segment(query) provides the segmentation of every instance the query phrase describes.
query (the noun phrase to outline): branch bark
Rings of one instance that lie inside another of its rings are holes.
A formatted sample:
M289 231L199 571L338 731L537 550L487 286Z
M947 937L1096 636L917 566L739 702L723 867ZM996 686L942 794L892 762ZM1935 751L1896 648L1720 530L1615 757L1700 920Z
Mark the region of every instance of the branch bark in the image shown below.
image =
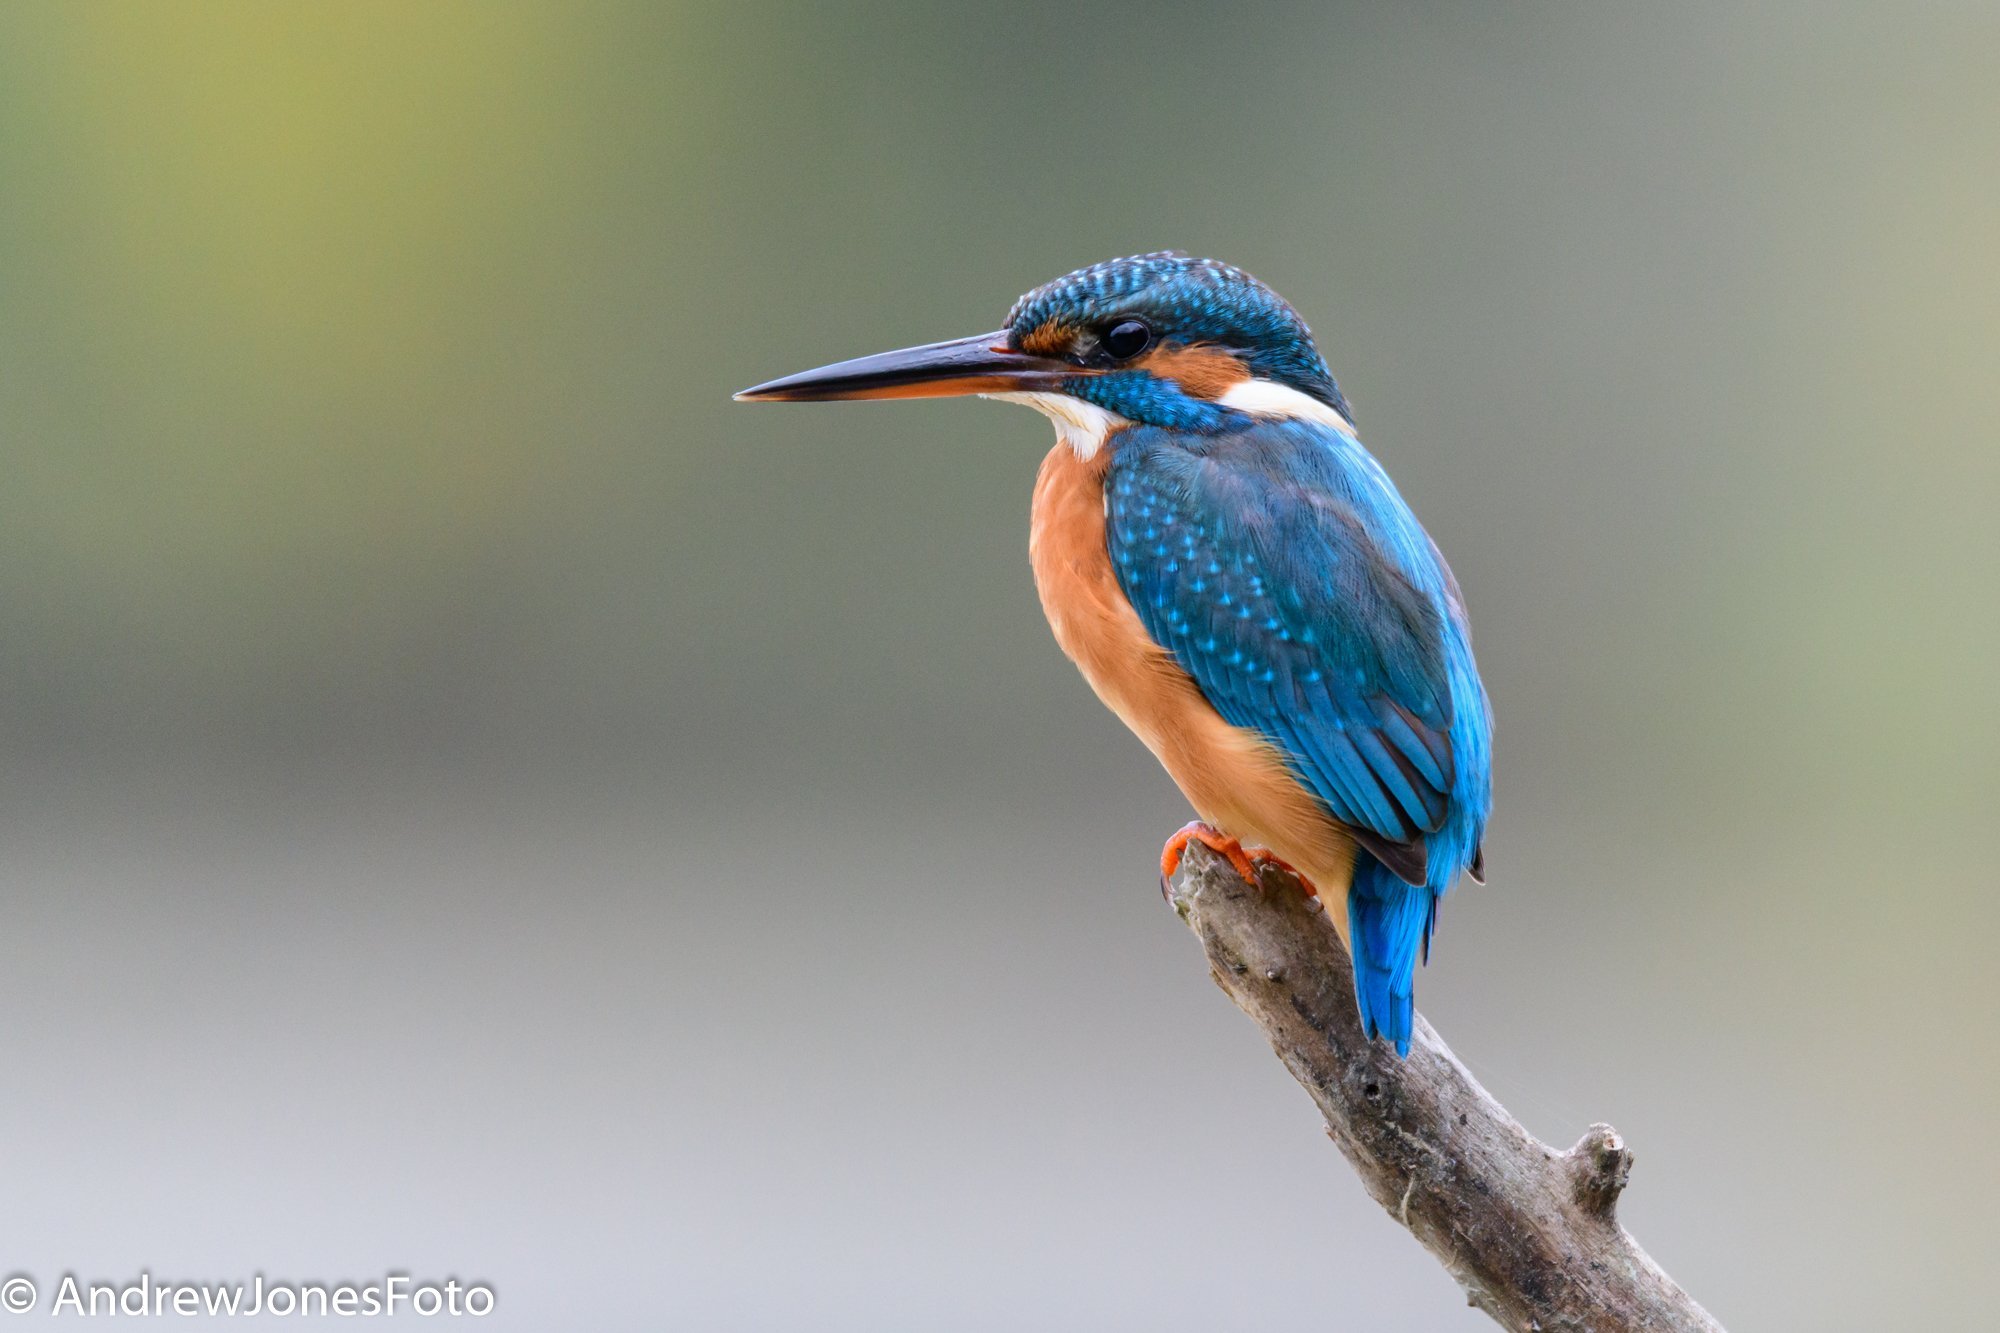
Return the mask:
M1420 1015L1408 1060L1362 1035L1348 956L1321 912L1282 871L1267 867L1265 886L1248 885L1222 857L1192 843L1169 889L1169 901L1202 941L1215 982L1267 1033L1275 1051L1322 1111L1329 1136L1353 1165L1370 1195L1442 1262L1475 1305L1507 1329L1526 1331L1721 1333L1722 1326L1668 1277L1617 1222L1614 1206L1629 1177L1633 1156L1610 1125L1594 1125L1565 1153L1535 1139L1476 1081Z

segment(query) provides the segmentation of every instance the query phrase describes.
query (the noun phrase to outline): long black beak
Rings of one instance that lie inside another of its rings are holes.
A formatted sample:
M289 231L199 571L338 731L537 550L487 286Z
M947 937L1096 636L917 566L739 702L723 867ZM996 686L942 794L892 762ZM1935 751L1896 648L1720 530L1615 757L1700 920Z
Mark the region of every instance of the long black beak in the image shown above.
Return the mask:
M764 383L734 394L736 401L825 401L857 399L918 398L1052 389L1064 378L1088 372L1071 363L1010 350L1005 330L839 362Z

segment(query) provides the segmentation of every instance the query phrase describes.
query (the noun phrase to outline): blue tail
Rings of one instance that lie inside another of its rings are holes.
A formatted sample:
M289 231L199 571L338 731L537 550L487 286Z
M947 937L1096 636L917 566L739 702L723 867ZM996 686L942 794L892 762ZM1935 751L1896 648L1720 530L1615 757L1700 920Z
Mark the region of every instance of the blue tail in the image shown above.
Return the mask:
M1426 955L1435 919L1435 898L1427 887L1410 885L1368 853L1358 853L1348 903L1353 969L1359 1010L1366 1036L1393 1040L1399 1056L1407 1056L1412 1036L1414 1013L1414 973L1420 952Z

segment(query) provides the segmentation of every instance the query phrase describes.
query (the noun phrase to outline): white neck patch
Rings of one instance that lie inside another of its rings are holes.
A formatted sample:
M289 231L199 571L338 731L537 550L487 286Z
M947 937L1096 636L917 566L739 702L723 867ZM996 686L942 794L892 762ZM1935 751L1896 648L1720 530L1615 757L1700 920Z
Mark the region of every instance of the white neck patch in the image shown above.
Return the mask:
M1271 380L1253 378L1242 381L1230 387L1217 401L1223 406L1255 416L1309 420L1332 428L1352 439L1356 430L1350 421L1333 407L1294 388Z
M1044 414L1053 422L1058 439L1069 447L1080 461L1090 461L1101 448L1110 432L1131 424L1127 418L1066 394L1051 392L1003 392L979 395L996 400L1024 404Z

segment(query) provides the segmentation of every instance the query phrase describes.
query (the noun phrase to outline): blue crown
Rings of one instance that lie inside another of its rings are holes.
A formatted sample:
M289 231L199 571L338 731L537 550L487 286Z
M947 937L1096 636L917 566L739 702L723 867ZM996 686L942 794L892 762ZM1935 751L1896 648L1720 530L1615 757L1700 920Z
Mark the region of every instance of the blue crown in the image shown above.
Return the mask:
M1256 278L1235 266L1170 250L1104 261L1081 269L1031 290L1015 302L1006 322L1013 343L1047 324L1095 328L1131 318L1144 319L1162 340L1185 344L1215 344L1239 355L1255 376L1281 382L1321 400L1352 421L1352 412L1318 351L1310 328L1284 299Z

